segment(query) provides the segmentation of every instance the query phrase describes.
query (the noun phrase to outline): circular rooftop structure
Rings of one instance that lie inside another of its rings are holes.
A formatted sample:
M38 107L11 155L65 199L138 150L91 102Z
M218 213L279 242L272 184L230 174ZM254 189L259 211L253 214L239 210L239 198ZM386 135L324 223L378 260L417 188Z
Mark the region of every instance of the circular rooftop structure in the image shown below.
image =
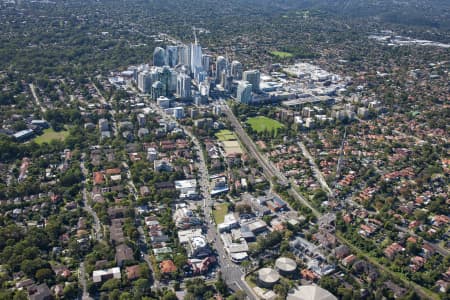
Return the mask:
M318 286L314 285L306 285L304 286L299 286L289 292L286 299L289 300L337 300L337 297L336 297L328 291Z
M292 259L285 257L281 257L277 259L275 263L276 269L281 273L292 273L296 270L297 266L297 263Z
M261 285L265 287L270 287L274 285L279 281L280 277L280 276L277 271L271 268L263 268L258 271L258 279Z
M197 249L205 247L207 244L207 243L204 237L198 236L196 236L191 239L191 242L193 246L193 248Z

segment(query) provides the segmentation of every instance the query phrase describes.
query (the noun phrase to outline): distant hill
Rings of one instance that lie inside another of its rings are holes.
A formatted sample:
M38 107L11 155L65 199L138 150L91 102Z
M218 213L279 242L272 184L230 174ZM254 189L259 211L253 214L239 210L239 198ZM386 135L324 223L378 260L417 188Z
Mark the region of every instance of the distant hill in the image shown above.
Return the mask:
M285 10L290 9L319 9L336 15L359 18L375 18L383 21L408 25L422 25L436 27L450 27L450 0L229 0L217 6L231 5L235 7L239 5L246 9L252 7L256 10L267 8L276 8ZM216 2L213 0L209 2Z
M163 1L157 0L137 0L137 2L148 3L157 7L161 10L173 11L174 8L181 14L190 14L193 10L198 10L198 14L203 16L208 14L231 15L261 14L268 15L281 11L301 9L315 9L335 15L354 18L373 18L381 21L409 25L428 26L446 28L450 28L450 0L224 0L167 0ZM102 0L107 2L112 0Z
M280 3L277 5L287 5L293 7L306 9L311 8L319 9L343 16L356 17L373 17L385 21L395 23L411 25L423 25L437 27L450 27L450 0L276 0L271 2Z

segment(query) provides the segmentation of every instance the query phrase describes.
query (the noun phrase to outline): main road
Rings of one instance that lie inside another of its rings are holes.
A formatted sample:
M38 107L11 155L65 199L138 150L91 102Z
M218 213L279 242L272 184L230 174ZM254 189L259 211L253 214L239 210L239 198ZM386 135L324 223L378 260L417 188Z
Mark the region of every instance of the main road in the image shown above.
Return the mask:
M194 144L198 159L197 164L199 172L199 183L203 200L203 208L207 230L207 238L211 243L217 252L217 256L221 271L222 277L230 288L234 290L241 290L245 291L249 299L254 300L259 299L245 281L245 275L240 268L231 261L226 252L223 244L217 232L217 229L212 218L212 209L213 201L210 194L210 187L208 170L206 164L206 160L200 143L196 136L192 133L190 129L178 123L178 122L174 117L169 115L162 109L153 102L149 102L150 107L163 118L176 122L190 138Z
M296 189L297 186L293 182L288 180L272 163L269 159L261 154L258 150L254 142L248 135L243 128L241 124L234 114L225 102L223 101L221 106L225 115L231 123L233 127L235 132L248 151L251 157L255 158L263 169L263 172L270 182L274 178L283 185L288 186L287 191L293 198L300 202L304 205L311 209L311 210L316 217L320 217L321 213L310 204Z

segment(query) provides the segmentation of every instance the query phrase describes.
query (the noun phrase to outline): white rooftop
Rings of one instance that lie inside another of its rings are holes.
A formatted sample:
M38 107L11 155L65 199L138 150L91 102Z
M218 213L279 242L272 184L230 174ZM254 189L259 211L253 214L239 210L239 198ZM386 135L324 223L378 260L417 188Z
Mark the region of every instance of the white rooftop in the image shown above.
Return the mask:
M179 242L182 244L188 243L190 239L197 237L203 237L203 235L201 229L190 229L188 230L179 230L178 233Z
M175 184L175 188L178 189L186 189L193 188L197 187L197 183L196 179L191 179L189 180L179 180L174 182Z
M289 300L337 300L337 297L336 297L328 291L318 286L314 285L307 285L303 286L299 286L294 289L290 291L286 299Z
M120 267L115 267L113 268L102 270L97 270L93 271L93 282L97 283L102 281L102 276L112 275L114 279L120 279L121 277Z

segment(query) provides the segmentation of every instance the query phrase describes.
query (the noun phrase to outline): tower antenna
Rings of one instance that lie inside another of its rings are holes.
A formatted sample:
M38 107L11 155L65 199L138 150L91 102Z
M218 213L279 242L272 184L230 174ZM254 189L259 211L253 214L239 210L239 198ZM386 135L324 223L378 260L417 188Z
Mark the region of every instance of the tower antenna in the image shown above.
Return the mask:
M194 35L195 45L199 44L198 43L196 31L196 29L197 28L193 27L193 31Z

